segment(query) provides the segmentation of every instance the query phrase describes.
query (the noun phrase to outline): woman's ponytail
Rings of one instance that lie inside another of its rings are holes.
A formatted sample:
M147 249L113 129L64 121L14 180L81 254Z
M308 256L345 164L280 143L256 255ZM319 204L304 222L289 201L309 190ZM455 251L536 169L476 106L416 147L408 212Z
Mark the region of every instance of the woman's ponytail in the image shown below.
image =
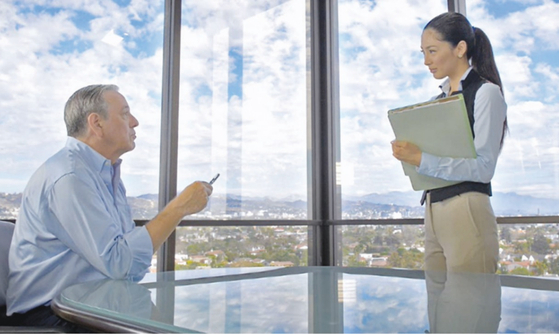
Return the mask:
M486 34L480 28L473 27L475 38L473 47L467 49L471 49L471 55L470 55L473 68L477 71L480 76L499 86L503 93L503 89L501 79L496 65L491 44Z
M475 27L471 27L474 31L475 37L474 47L472 48L471 61L473 67L478 73L482 77L499 86L502 94L504 95L501 79L496 65L491 44L486 34L480 29ZM501 137L500 144L502 148L506 132L507 134L508 128L507 120L506 117L503 126L503 131Z

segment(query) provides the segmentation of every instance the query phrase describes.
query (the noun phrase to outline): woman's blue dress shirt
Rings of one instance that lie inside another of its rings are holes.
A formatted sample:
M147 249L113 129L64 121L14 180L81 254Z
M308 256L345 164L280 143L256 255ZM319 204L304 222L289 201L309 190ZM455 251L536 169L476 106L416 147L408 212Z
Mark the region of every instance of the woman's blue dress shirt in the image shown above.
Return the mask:
M451 181L469 181L485 183L489 183L493 177L501 147L501 140L507 107L499 87L492 83L486 82L477 91L474 103L474 144L477 156L476 158L459 158L439 157L423 152L420 166L416 169L418 173ZM440 87L448 97L450 93L450 84L448 79ZM463 74L462 81L468 76L472 68L471 67ZM463 89L460 84L459 90Z

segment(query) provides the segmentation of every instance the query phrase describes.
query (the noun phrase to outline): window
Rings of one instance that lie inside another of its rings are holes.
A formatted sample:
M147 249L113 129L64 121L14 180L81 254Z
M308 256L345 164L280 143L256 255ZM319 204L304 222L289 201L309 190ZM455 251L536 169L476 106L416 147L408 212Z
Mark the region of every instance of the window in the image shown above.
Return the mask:
M420 39L423 26L433 17L447 10L446 1L431 1L427 2L405 1L389 2L340 0L338 4L340 86L341 171L342 185L342 219L365 219L422 217L423 211L419 203L421 193L413 192L399 162L393 158L390 143L393 138L393 133L387 118L387 110L394 108L424 101L437 94L437 83L425 68L420 50Z
M484 30L491 41L502 80L508 107L507 113L509 130L492 184L495 192L492 200L497 215L506 216L526 216L555 215L559 214L559 157L557 149L559 145L559 60L557 56L559 49L559 28L547 24L554 21L559 10L559 5L555 2L529 2L513 1L504 6L501 1L467 2L467 13L471 22Z
M425 68L420 50L420 38L423 27L433 17L448 10L445 1L416 2L412 1L399 1L395 2L340 0L338 4L340 89L340 116L342 220L384 220L422 218L424 211L420 204L421 193L413 191L400 163L392 157L390 142L394 137L387 117L387 110L394 108L424 101L437 94L437 83ZM338 226L338 264L348 266L421 268L423 262L423 225L372 225L356 225Z
M177 232L177 239L175 261L175 269L180 270L227 267L262 267L266 266L289 267L308 266L308 240L309 231L307 226L283 226L250 226L218 227L214 226L202 227L178 227Z
M427 21L445 10L445 3L415 9L411 3L400 7L411 8L412 17L406 17L406 11L400 11L401 15L384 22L383 10L388 10L384 2L339 1L341 149L343 217L350 225L341 227L342 240L337 251L343 255L343 265L372 266L389 266L415 268L422 262L423 225L383 225L401 221L414 222L423 217L423 208L418 205L421 193L413 192L397 161L392 157L389 144L393 135L385 114L388 109L422 101L438 94L438 82L425 70L419 48L419 36ZM557 37L559 30L547 24L559 8L555 2L536 2L468 1L466 14L473 25L481 27L491 40L504 87L508 110L509 133L506 138L492 183L493 191L492 204L500 222L501 250L501 272L537 275L557 274L554 251L556 226L538 223L553 221L542 216L558 215L557 151L557 94L559 66ZM510 217L521 217L536 216L524 219L536 224L510 225ZM351 220L375 220L369 225L351 225Z
M15 219L19 208L21 193L33 172L48 158L65 145L66 131L63 119L64 104L73 92L86 85L100 83L119 84L121 93L127 98L133 114L138 118L140 125L137 129L136 149L123 156L123 178L134 209L134 218L139 219L151 218L154 213L148 210L153 204L139 195L158 193L158 174L161 97L161 57L163 26L163 1L105 1L88 4L62 3L40 5L34 2L11 1L0 4L2 59L0 61L0 120L0 156L2 163L0 174L0 199L1 204L0 219Z
M426 71L419 48L421 30L429 19L448 10L449 1L300 0L182 1L179 92L178 191L196 180L208 180L219 173L208 209L187 218L176 234L176 259L179 267L218 266L224 261L257 265L308 265L309 246L314 243L332 247L323 237L333 223L338 264L416 268L421 261L423 233L420 193L412 191L399 163L391 156L390 141L394 138L385 113L391 108L419 102L438 94L438 82ZM135 150L124 155L123 174L135 220L150 220L157 212L162 102L163 52L164 1L104 0L91 5L80 4L8 2L0 6L0 45L3 53L0 62L0 154L3 164L0 173L0 219L16 219L22 191L32 173L49 157L64 145L66 132L62 119L64 103L77 88L93 83L114 83L120 86L140 124ZM557 55L559 31L553 24L559 5L551 1L468 1L465 7L471 23L482 28L490 37L504 85L510 129L493 180L493 206L499 218L504 253L518 263L531 256L548 267L542 273L555 273L556 226L536 224L553 222L559 214L559 174L557 170L559 61ZM333 86L334 127L339 133L315 136L318 128L311 122L317 77ZM324 179L316 181L317 158L312 148L321 145L337 160L336 196L325 191ZM332 68L314 67L314 39L327 39L329 23L339 30L331 44L319 44L320 53L327 53L340 46ZM311 8L332 9L338 20L320 12L327 25L313 25ZM315 217L319 207L335 206L333 217ZM334 143L318 143L317 139L334 138ZM514 263L506 266L507 273L518 268Z
M500 1L468 1L467 14L473 25L481 27L491 40L503 84L508 108L507 112L509 129L492 184L494 189L493 206L498 216L551 216L559 214L559 172L558 168L559 126L559 57L559 27L547 24L556 20L559 7L557 2L536 1L532 2L512 1L504 4ZM500 225L501 250L500 269L502 273L545 276L558 276L559 272L556 250L557 238L557 224L537 224L537 217L534 224L518 225Z
M195 180L208 180L219 173L209 205L203 212L184 218L188 220L308 220L307 195L307 141L308 85L307 8L305 0L285 1L250 1L241 3L226 1L182 1L181 64L179 117L178 190L182 189ZM308 226L229 227L180 227L177 231L176 255L192 263L193 258L202 261L190 266L177 265L178 269L202 266L216 253L224 253L229 265L250 261L270 265L280 262L286 265L306 265L306 252L303 260L297 247L307 247ZM211 266L220 266L215 260Z
M215 182L210 208L202 214L213 218L260 219L304 219L308 216L305 204L307 197L307 69L306 4L304 0L285 1L250 1L242 3L223 1L184 1L182 9L180 111L178 167L179 190L194 180L208 180L218 173L222 176Z

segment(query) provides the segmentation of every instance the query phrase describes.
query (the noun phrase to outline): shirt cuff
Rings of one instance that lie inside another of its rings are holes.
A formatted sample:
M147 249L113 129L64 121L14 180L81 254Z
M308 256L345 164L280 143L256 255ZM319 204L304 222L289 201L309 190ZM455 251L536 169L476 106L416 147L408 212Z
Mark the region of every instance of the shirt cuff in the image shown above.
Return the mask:
M422 152L422 155L420 164L416 169L416 170L419 174L426 175L430 176L430 171L432 171L432 166L438 166L438 157L435 156L428 153Z

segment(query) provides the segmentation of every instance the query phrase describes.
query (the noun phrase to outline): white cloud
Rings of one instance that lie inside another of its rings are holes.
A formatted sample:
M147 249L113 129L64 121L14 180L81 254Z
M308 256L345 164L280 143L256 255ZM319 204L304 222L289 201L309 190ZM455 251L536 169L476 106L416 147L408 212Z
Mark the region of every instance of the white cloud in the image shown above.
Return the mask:
M255 195L285 196L294 193L306 197L308 159L307 118L310 103L306 1L244 1L202 1L183 10L180 91L179 188L196 179L208 179L217 172L223 173L215 190ZM118 83L140 122L136 149L123 157L125 181L130 195L157 191L160 130L163 13L161 3L144 0L134 0L123 8L110 1L56 1L47 3L58 8L52 11L35 11L33 6L48 4L38 0L22 2L1 2L0 7L0 45L3 55L0 61L0 154L5 162L0 178L20 180L4 184L7 191L21 191L26 180L39 164L63 145L65 136L62 114L64 103L73 91L88 83ZM446 1L347 1L339 1L341 142L342 162L353 166L355 183L343 187L346 195L410 189L399 163L392 157L389 143L393 136L386 115L388 109L425 100L438 94L438 85L425 68L419 46L421 30L427 21L445 10ZM540 139L553 137L557 126L559 65L552 52L558 48L558 4L552 1L524 2L526 9L498 16L486 8L486 1L468 0L469 20L488 34L493 44L509 107L509 123L511 131L499 162L495 183L526 193L534 192L514 176L521 170L541 184L547 175L555 176L555 142ZM101 42L109 30L122 37L124 41L115 47ZM539 157L534 156L534 138L538 138ZM537 175L532 172L533 167L545 171Z
M97 31L94 24L88 32L81 31L72 23L73 11L62 7L54 12L21 10L12 3L2 10L2 28L0 40L3 56L0 60L0 89L2 96L0 107L2 118L0 122L2 157L19 157L2 169L2 174L26 180L41 163L64 145L66 132L63 121L63 107L68 97L79 88L92 83L112 83L121 84L121 92L131 101L139 100L142 104L131 103L132 110L143 108L143 112L136 113L141 123L147 119L145 129L150 129L149 123L154 124L149 135L158 143L147 155L158 158L160 106L158 101L148 98L148 93L159 94L161 82L161 54L145 59L135 59L121 47L116 49L99 41L107 30L101 24ZM101 7L94 1L89 8L84 7L87 3L82 4L80 9L104 16L122 19L115 7ZM145 167L146 154L135 158L135 151L124 157L129 162L124 168L134 174L132 166ZM83 52L67 52L62 43L89 43ZM22 191L25 181L15 185L7 185L4 191L17 192ZM154 177L146 189L157 190L158 177ZM138 147L145 140L142 136L143 128L138 128ZM78 6L72 0L65 5ZM134 183L128 183L128 187L134 189ZM151 169L141 172L150 175ZM32 9L31 3L27 1L26 6ZM88 40L88 36L96 37ZM10 12L10 16L3 15Z

